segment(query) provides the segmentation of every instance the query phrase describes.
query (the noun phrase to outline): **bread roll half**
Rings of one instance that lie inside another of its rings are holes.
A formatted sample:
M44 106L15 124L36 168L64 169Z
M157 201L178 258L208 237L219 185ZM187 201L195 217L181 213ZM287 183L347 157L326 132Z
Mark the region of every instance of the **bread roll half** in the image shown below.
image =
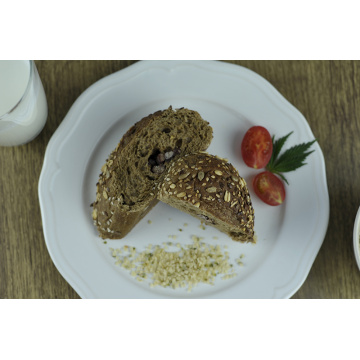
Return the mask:
M183 108L175 110L170 107L163 111L159 111L144 118L129 129L103 165L99 179L96 185L96 199L93 205L93 219L101 238L116 239L123 238L148 212L158 201L157 197L158 185L162 183L169 166L180 156L207 149L212 139L212 129L208 122L202 119L198 112Z
M255 242L254 233L254 211L248 189L245 181L231 164L221 158L205 153L193 153L179 158L171 165L163 183L158 186L160 190L158 194L159 200L191 215L229 235L233 240L243 242Z

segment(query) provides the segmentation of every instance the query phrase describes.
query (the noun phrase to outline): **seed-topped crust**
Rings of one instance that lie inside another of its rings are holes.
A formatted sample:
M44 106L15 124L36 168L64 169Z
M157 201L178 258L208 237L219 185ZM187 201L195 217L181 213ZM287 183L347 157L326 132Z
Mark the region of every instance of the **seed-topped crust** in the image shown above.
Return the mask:
M174 110L171 106L168 109L154 113L142 119L129 129L109 156L102 168L96 188L96 199L94 203L92 216L99 233L102 238L116 239L123 238L148 212L158 202L157 198L158 184L163 182L167 170L173 162L180 156L207 149L212 139L212 129L208 122L202 119L198 112L183 108Z
M160 189L158 196L159 200L188 213L200 219L226 233L233 239L237 241L248 242L254 242L254 211L247 185L244 179L239 175L237 170L228 162L218 157L205 153L197 153L184 156L175 161L170 168L166 176L168 180L159 185Z

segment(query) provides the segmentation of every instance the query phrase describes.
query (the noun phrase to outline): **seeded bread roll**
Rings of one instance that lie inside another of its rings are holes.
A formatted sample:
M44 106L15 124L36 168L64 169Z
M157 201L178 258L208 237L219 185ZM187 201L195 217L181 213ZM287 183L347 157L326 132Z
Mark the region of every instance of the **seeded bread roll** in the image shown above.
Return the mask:
M231 164L220 158L206 153L194 153L180 158L170 167L163 183L159 185L160 190L158 194L159 200L187 213L195 217L229 235L233 240L243 242L255 242L254 235L254 211L245 180L239 176L238 172Z
M183 108L174 110L170 106L167 110L159 111L144 118L131 127L123 137L115 149L108 158L102 168L96 191L96 200L93 204L93 217L94 223L97 227L100 237L111 239L119 239L124 237L150 210L158 202L157 197L158 185L163 181L166 171L173 161L182 155L207 149L212 139L212 129L208 122L202 119L198 112Z

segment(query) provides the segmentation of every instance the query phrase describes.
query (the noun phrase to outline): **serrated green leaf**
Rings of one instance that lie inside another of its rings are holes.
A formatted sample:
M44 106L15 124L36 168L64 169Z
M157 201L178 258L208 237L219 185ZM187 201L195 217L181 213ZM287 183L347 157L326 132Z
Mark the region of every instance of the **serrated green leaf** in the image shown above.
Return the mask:
M310 151L306 151L318 140L314 140L309 142L296 145L290 148L285 151L279 156L281 150L288 137L292 134L292 132L287 135L275 141L275 139L273 136L273 153L270 161L267 166L267 170L271 171L279 176L288 184L288 182L282 173L287 172L293 171L305 165L306 165L305 160L314 150Z
M307 152L306 151L316 140L310 142L296 145L286 150L275 162L274 167L277 172L288 172L293 171L301 167L306 164L304 162L308 155L310 155L314 150Z
M278 172L274 172L274 174L278 175L288 186L289 184L287 180L283 174Z
M275 136L272 137L273 146L273 150L272 155L269 162L267 166L270 168L273 168L275 162L283 146L288 138L293 132L290 132L290 133L282 137L275 141Z

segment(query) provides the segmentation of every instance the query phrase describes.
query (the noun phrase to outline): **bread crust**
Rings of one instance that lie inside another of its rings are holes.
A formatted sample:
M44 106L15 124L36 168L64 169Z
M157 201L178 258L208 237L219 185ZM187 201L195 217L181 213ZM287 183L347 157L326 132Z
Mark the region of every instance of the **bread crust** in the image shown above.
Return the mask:
M180 158L172 164L163 183L159 185L158 199L163 202L192 215L209 225L213 226L226 233L235 241L248 242L255 242L254 233L254 211L246 182L234 167L224 159L205 153L194 153Z
M156 112L145 117L136 123L129 129L109 156L102 168L96 188L96 199L93 205L92 217L99 233L100 237L110 239L120 239L127 235L131 230L158 202L157 196L158 186L163 180L169 166L181 155L185 155L192 152L207 149L212 139L212 127L195 111L183 108L175 110L170 107L165 110ZM176 153L171 159L164 161L161 165L162 171L154 174L154 168L150 164L150 160L157 154L168 152L177 149Z

